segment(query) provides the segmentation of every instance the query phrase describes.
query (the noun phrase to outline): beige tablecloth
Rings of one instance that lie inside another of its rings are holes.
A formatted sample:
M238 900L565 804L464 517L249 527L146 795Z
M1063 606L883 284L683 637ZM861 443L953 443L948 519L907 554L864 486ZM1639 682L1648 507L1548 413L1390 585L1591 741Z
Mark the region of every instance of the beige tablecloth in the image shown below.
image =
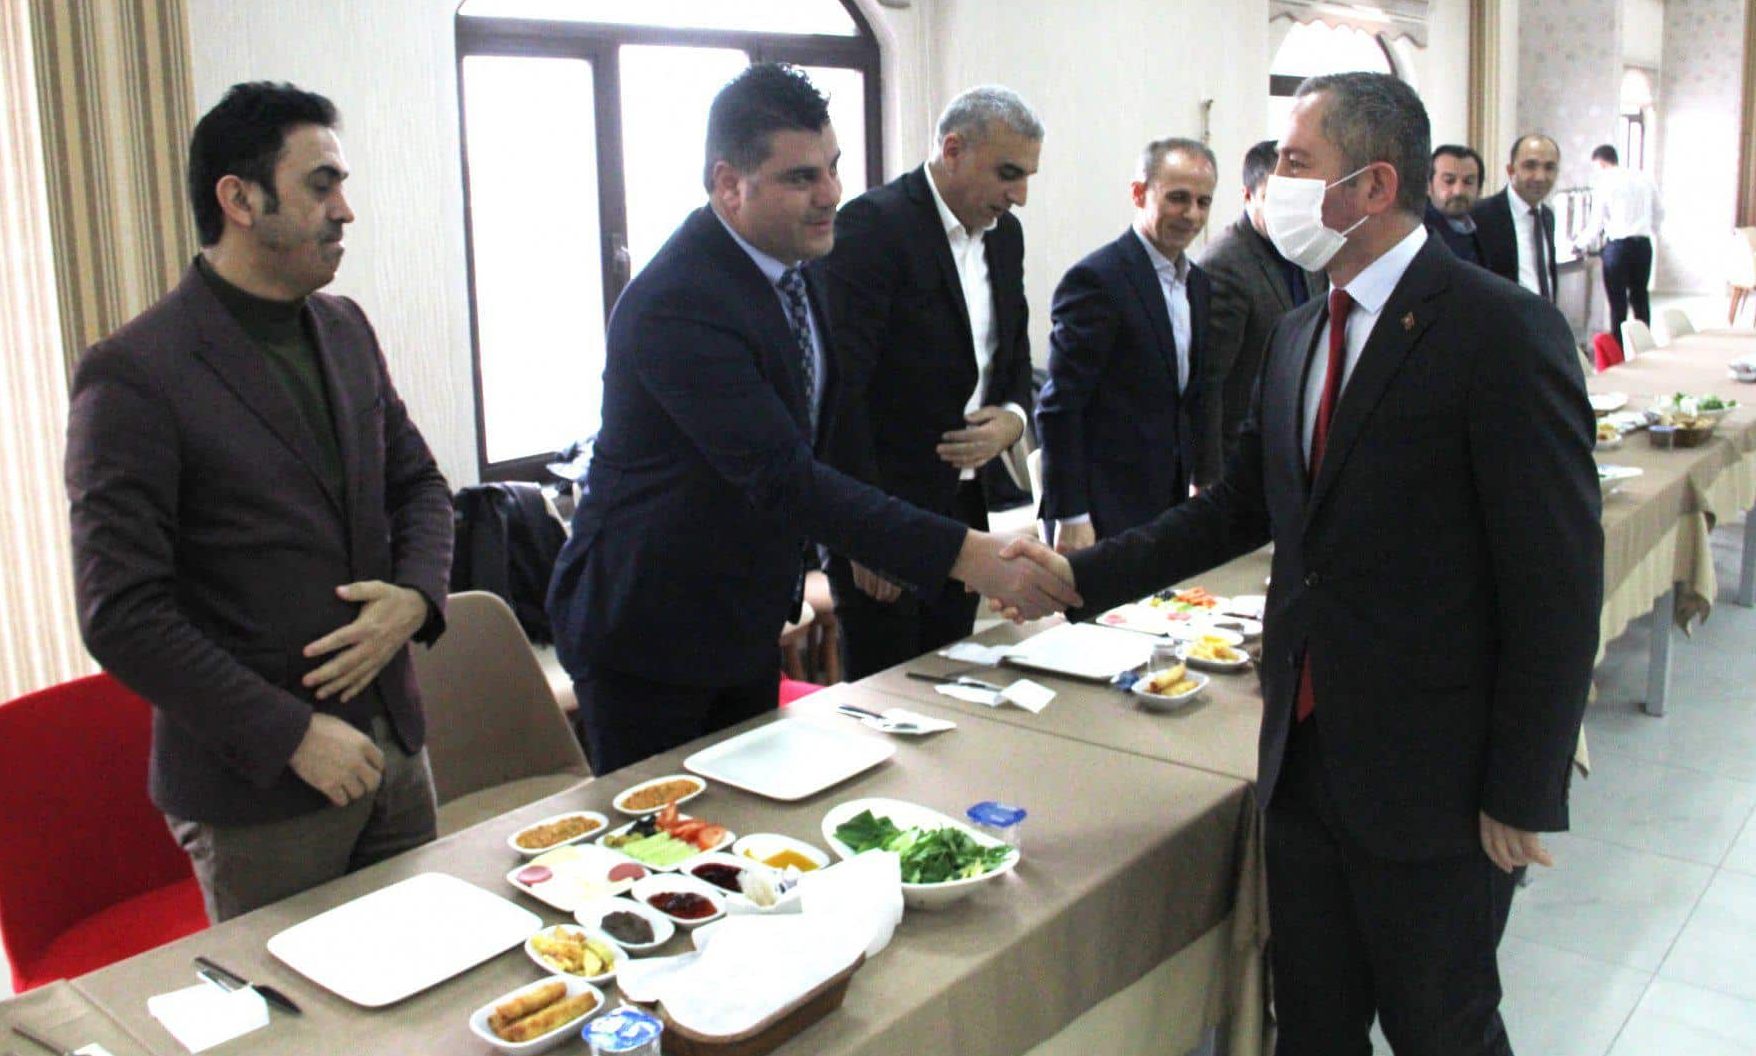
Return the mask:
M1016 873L948 911L908 913L891 946L857 974L844 1009L778 1051L876 1056L908 1052L1008 1056L1028 1050L1232 920L1241 884L1251 892L1243 911L1255 915L1256 811L1248 782L994 722L968 722L956 732L899 742L897 756L873 771L798 803L778 803L717 785L689 809L741 832L776 831L822 843L818 824L828 807L851 797L877 795L909 799L954 814L982 798L1012 799L1031 809L1023 859ZM190 982L190 956L204 952L250 978L273 982L305 1007L303 1018L276 1016L272 1027L214 1050L221 1053L481 1053L484 1047L466 1029L469 1011L541 973L517 949L385 1010L361 1010L279 965L263 947L270 935L325 909L419 872L444 871L526 903L551 922L563 917L513 893L501 878L517 861L503 841L516 827L559 810L583 806L607 811L613 793L638 780L679 769L682 749L543 801L357 874L79 979L76 991L127 1028L143 1051L170 1055L179 1049L145 1011L146 997ZM805 700L786 714L860 736L878 736ZM1216 1019L1229 996L1219 984L1208 1015Z

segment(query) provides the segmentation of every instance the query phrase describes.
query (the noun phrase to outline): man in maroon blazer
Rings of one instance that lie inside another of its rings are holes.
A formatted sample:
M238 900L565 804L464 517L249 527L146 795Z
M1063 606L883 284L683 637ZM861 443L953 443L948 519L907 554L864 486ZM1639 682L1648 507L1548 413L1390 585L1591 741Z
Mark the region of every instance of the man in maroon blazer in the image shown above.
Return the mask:
M203 250L175 290L82 356L73 385L66 465L82 633L94 658L155 706L150 793L191 857L215 921L248 911L432 839L436 815L422 711L407 653L410 637L429 643L441 634L452 539L449 489L391 381L373 331L355 302L314 292L332 281L343 252L342 229L355 218L341 189L348 176L330 101L287 85L237 84L194 129L188 183Z

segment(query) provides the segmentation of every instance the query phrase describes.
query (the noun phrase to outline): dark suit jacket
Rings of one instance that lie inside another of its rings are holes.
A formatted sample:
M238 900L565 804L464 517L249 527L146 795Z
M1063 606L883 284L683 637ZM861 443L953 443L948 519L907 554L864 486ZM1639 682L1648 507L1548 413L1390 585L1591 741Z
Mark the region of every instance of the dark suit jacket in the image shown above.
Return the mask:
M552 578L548 606L563 664L575 675L591 664L673 685L731 686L750 682L777 666L777 635L794 611L806 540L820 543L930 593L943 583L967 533L963 525L910 507L815 461L797 346L773 286L708 207L691 214L618 300L609 324L602 421L582 500ZM831 361L818 443L834 435L840 368ZM825 346L834 348L818 292L810 287Z
M1453 228L1446 216L1429 202L1427 206L1423 222L1430 235L1439 239L1461 260L1479 265L1483 262L1478 232L1460 232Z
M820 264L835 332L838 363L846 372L838 409L843 428L828 453L831 465L926 510L951 512L960 472L934 453L943 433L965 427L964 407L978 380L967 305L923 166L844 204L836 220L836 248ZM1008 213L984 238L998 342L982 404L1017 404L1029 416L1032 403L1027 311L1023 283L1023 235L1019 221Z
M1247 414L1269 337L1277 321L1294 306L1287 285L1282 259L1269 241L1255 230L1246 214L1218 234L1202 254L1201 265L1212 283L1207 343L1203 353L1208 367L1207 391L1217 396L1206 401L1204 431L1195 479L1202 487L1211 486L1220 476L1228 456L1236 449L1236 435ZM1312 299L1325 298L1329 282L1322 272L1306 272L1306 285Z
M1429 238L1393 292L1342 394L1318 477L1307 484L1300 430L1303 381L1327 308L1316 300L1283 318L1274 334L1252 416L1223 482L1141 528L1072 556L1078 587L1093 612L1188 577L1272 539L1275 545L1260 673L1265 703L1259 758L1259 800L1271 802L1291 724L1300 658L1309 648L1324 766L1342 824L1373 855L1405 860L1479 852L1478 810L1528 831L1565 829L1568 773L1594 662L1602 584L1601 503L1593 459L1593 422L1569 328L1554 307L1455 257Z
M1201 439L1205 335L1209 293L1208 276L1191 265L1187 283L1192 318L1187 391L1178 393L1176 348L1161 283L1139 236L1131 229L1069 269L1055 292L1048 379L1036 414L1042 449L1043 498L1039 515L1049 521L1089 513L1099 537L1110 536L1147 521L1187 496Z
M336 714L362 727L370 720L370 697L318 703L298 681L329 658L305 659L304 646L355 619L358 607L333 593L344 582L378 579L413 588L426 597L434 613L416 638L431 643L442 630L452 539L450 491L391 381L371 326L352 300L316 293L306 301L306 322L317 343L342 459L347 494L334 494L322 481L317 443L269 362L191 267L176 290L82 356L73 383L66 463L81 628L90 653L109 671L155 706L150 794L160 809L181 818L225 824L274 820L322 808L329 802L286 766L316 710ZM400 741L411 750L423 744L425 726L407 649L385 666L376 683Z
M1518 250L1512 208L1508 196L1511 190L1503 189L1495 194L1485 197L1478 202L1472 213L1478 225L1477 236L1483 257L1481 265L1516 284L1519 280ZM1551 292L1557 290L1558 270L1555 254L1555 217L1552 209L1546 203L1541 209L1547 240L1546 250Z

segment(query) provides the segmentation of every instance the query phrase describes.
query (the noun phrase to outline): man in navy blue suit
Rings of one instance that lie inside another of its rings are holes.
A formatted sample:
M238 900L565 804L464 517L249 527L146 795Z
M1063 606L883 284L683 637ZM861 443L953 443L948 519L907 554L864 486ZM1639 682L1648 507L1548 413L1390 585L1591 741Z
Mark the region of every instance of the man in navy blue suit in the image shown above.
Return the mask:
M1067 554L1146 522L1187 498L1203 438L1204 340L1210 289L1208 279L1184 250L1205 227L1217 181L1217 165L1211 150L1196 140L1170 138L1147 144L1130 188L1136 212L1130 229L1071 268L1055 291L1048 379L1036 415L1042 443L1043 495L1040 515L1054 526L1055 548Z
M605 773L774 708L777 699L779 631L798 610L806 545L816 542L928 594L950 577L991 596L1017 598L1038 615L1058 607L1072 591L1030 561L1002 561L1000 540L953 520L920 510L821 464L815 455L833 440L839 374L819 293L799 265L825 255L833 245L839 151L824 99L798 69L761 63L742 73L717 94L709 114L705 173L709 204L691 214L623 294L610 318L601 429L571 536L557 563L548 601L562 661L576 683L581 737L595 772Z

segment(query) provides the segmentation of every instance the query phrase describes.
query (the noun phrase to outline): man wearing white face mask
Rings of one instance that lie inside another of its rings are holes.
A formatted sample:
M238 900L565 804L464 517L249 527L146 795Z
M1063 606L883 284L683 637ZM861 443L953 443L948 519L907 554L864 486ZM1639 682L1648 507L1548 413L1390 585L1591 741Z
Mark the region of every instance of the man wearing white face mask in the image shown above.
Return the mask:
M1133 531L1064 559L1029 543L1011 546L1070 579L1093 612L1194 575L1272 539L1275 544L1261 671L1264 702L1257 795L1264 808L1279 1055L1370 1052L1369 1030L1376 1016L1397 1054L1510 1054L1499 1012L1497 951L1518 869L1552 861L1537 833L1566 829L1568 773L1595 657L1602 565L1599 492L1592 457L1593 421L1567 323L1552 306L1429 240L1423 224L1430 124L1414 91L1388 75L1352 73L1314 78L1301 85L1266 198L1268 233L1289 261L1327 271L1333 291L1286 315L1275 330L1237 453L1219 485Z

